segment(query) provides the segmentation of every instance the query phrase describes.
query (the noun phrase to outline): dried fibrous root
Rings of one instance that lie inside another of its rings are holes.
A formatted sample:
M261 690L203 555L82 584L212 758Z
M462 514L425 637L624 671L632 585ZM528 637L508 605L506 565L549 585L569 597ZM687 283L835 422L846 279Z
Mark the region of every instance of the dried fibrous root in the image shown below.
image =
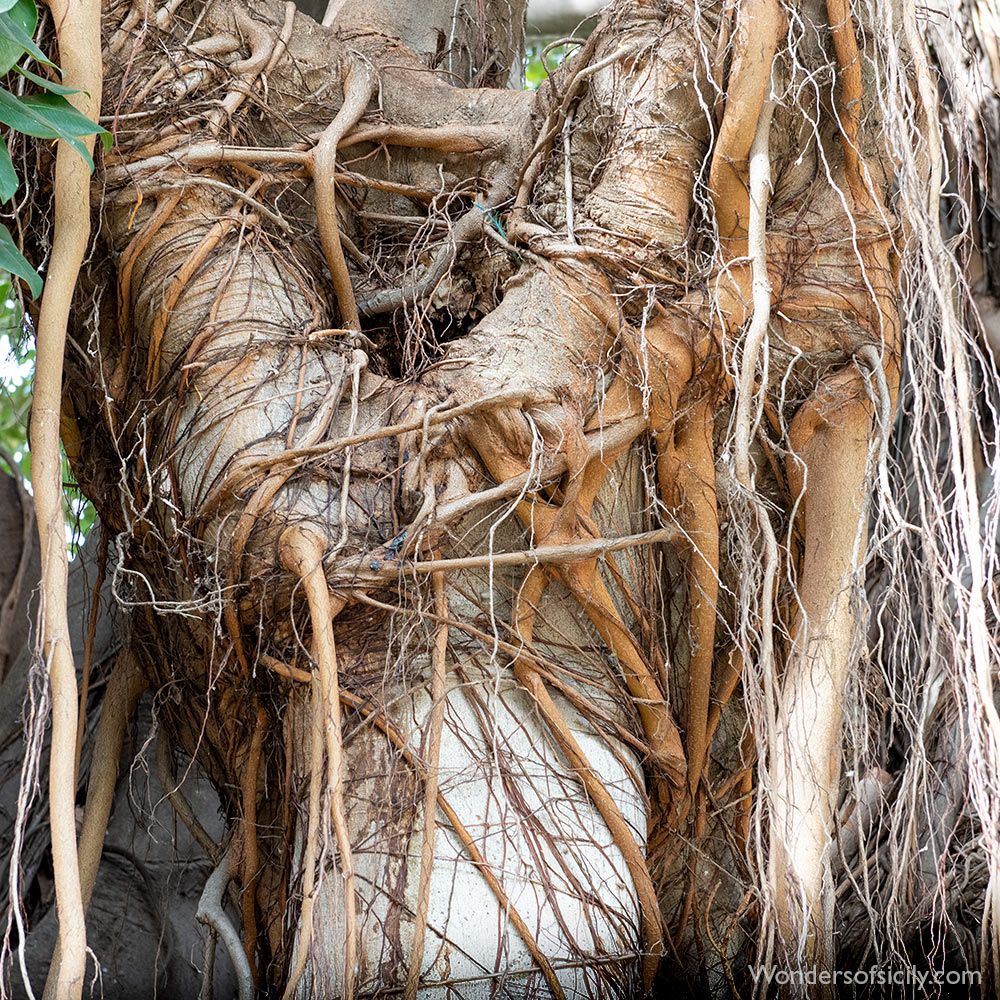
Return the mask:
M82 908L86 912L96 881L117 781L118 765L126 730L139 698L148 685L132 652L125 650L119 655L109 680L102 704L91 765L84 819L78 850ZM43 995L47 998L65 996L58 988L63 956L62 931L60 927Z
M516 678L533 699L554 739L607 825L615 844L621 851L634 883L641 911L644 943L643 981L647 990L651 988L664 947L664 931L655 889L641 849L616 804L573 735L533 663L524 656L515 656L512 666ZM514 630L524 647L530 649L535 617L540 600L548 583L548 578L540 567L534 567L527 574L518 592L514 610Z
M62 467L59 446L63 361L67 325L76 282L90 236L90 175L85 161L65 142L57 143L54 185L54 235L36 335L36 359L31 418L34 503L42 557L42 650L48 667L52 702L52 735L49 786L50 822L55 889L62 940L62 960L48 996L68 1000L81 996L85 967L86 934L76 837L75 800L76 789L75 756L78 716L76 676L69 636L66 601L68 568L62 509ZM68 98L82 113L95 120L99 114L102 86L100 27L101 4L95 0L49 0L56 29L64 82L77 91ZM93 136L82 140L92 150Z
M798 605L790 654L784 675L777 719L778 739L772 744L769 768L774 793L771 805L770 862L781 933L789 949L805 940L807 962L827 962L832 954L829 902L829 856L840 769L839 747L842 697L855 636L851 583L864 553L867 534L866 477L873 418L862 375L852 365L827 381L797 412L789 428L788 476L803 519L805 543L798 583Z
M236 847L238 841L234 837L222 860L206 881L196 912L196 919L221 938L228 952L236 973L239 1000L254 1000L254 979L238 931L226 914L222 902L225 891L232 878L236 876L239 865L239 853Z
M308 603L313 633L314 653L318 668L319 698L313 702L314 726L320 724L324 730L327 756L327 790L345 887L344 999L352 1000L357 965L358 935L353 858L343 796L343 755L337 658L332 621L334 616L343 606L343 601L333 604L323 570L323 557L329 544L326 536L306 523L285 528L279 540L279 557L284 567L300 579Z
M343 326L349 330L360 331L360 318L344 255L337 218L335 180L338 147L343 137L362 117L375 90L377 78L371 66L360 55L350 55L345 68L344 83L344 102L331 123L324 131L313 152L312 168L318 228L324 253L333 282Z
M245 952L254 983L259 982L256 965L257 927L256 920L256 890L259 873L259 854L257 838L257 797L261 758L264 740L269 726L268 714L263 707L258 707L250 748L249 755L242 782L244 848L242 854L242 881L243 887L242 918Z
M427 761L425 785L425 818L416 909L413 924L413 938L403 1000L416 1000L422 963L430 897L430 881L433 868L438 796L440 752L445 708L448 631L448 605L445 573L438 571L432 577L435 614L445 621L437 627L432 655L431 712L430 729L427 742Z

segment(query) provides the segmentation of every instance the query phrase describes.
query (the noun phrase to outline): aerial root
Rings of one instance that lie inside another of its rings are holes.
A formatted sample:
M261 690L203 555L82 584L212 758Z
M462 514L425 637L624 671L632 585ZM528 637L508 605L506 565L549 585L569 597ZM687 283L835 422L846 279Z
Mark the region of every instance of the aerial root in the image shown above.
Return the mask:
M683 748L657 677L617 610L598 570L597 558L591 556L570 561L563 557L550 572L570 591L618 662L636 707L650 751L648 763L659 776L657 795L665 800L671 796L667 783L679 787L685 782L686 766ZM568 482L562 501L558 506L540 501L523 500L517 507L517 515L536 541L552 542L552 548L566 544L584 546L601 538L590 518L591 508L618 455L646 428L641 420L627 440L618 441L619 451L606 450L592 457L586 435L571 428L564 428L562 438L569 443L566 456ZM496 481L502 482L527 471L527 465L494 436L472 432L466 437ZM616 389L608 419L629 416L631 397L627 388Z
M346 69L344 85L344 102L331 123L324 131L313 152L312 167L318 228L324 253L333 282L343 326L349 330L360 331L360 319L339 233L336 204L335 181L338 146L345 135L362 117L375 90L377 78L372 68L361 56L351 55Z
M437 571L432 578L435 614L445 621L437 626L433 651L433 672L431 688L431 716L428 742L425 787L425 818L417 901L413 925L413 938L403 1000L415 1000L419 984L430 899L430 883L434 859L434 847L438 799L440 751L445 707L448 633L448 604L445 574Z
M841 702L850 664L856 626L852 605L852 581L866 550L866 477L873 419L862 375L852 365L827 381L797 412L789 429L788 475L794 495L799 496L805 539L791 649L784 675L769 769L774 792L771 806L770 861L778 908L779 927L787 948L805 939L807 961L822 963L830 960L832 931L828 916L830 848L840 769Z
M306 595L313 631L314 654L318 668L319 698L313 704L314 724L324 729L327 755L327 789L344 882L345 906L344 1000L352 1000L357 963L358 937L353 859L343 797L343 760L338 671L332 619L343 606L343 601L333 606L322 563L328 543L326 536L313 527L304 524L291 526L283 531L279 541L279 556L284 567L299 577Z
M778 43L787 28L787 22L778 0L748 0L738 8L734 58L726 99L725 110L711 164L709 186L712 193L720 241L728 258L746 257L750 209L749 158L760 115L768 94L774 57Z
M195 841L203 851L208 859L217 865L222 856L222 849L211 838L180 789L178 784L170 746L162 728L157 735L155 751L157 774L164 795Z
M77 848L75 803L76 793L75 753L78 719L78 694L67 617L67 582L68 564L63 521L62 464L59 452L59 427L67 325L77 279L90 236L90 175L86 163L66 141L57 143L54 183L54 233L36 335L36 362L31 415L34 500L42 563L42 622L40 647L50 679L52 714L51 755L49 769L49 804L53 873L62 945L58 973L48 977L46 999L75 1000L81 996L85 969L86 932ZM64 82L76 90L69 99L85 116L98 118L102 91L100 4L97 0L48 0L57 34ZM94 135L81 139L92 151Z
M319 834L323 748L325 733L323 713L315 709L322 704L322 689L318 674L307 674L304 679L312 685L312 700L314 708L311 721L312 731L310 759L309 807L303 866L302 903L298 923L298 932L294 950L295 962L289 974L282 1000L292 1000L304 972L312 939L316 889L315 878L316 850Z
M147 355L146 378L146 390L151 390L159 378L162 342L174 309L178 301L197 271L215 248L241 218L244 209L234 208L214 223L181 265L164 291L153 320ZM252 196L263 185L263 178L259 178L251 184L246 194Z
M207 879L196 912L196 919L207 927L223 941L234 967L237 979L239 1000L254 1000L254 980L246 954L241 943L239 933L225 912L222 901L227 886L236 873L239 863L235 837L222 860ZM206 966L205 977L211 975Z
M243 552L258 519L270 509L271 502L297 469L290 465L271 472L256 489L248 501L244 504L232 536L232 553L226 564L226 582L228 594L235 594ZM302 434L300 447L309 447L319 440L325 432L341 399L342 389L340 385L335 384L330 386L319 407ZM223 618L236 656L245 676L249 676L249 666L243 646L242 634L235 600L230 600L223 607Z
M218 935L216 930L211 927L207 931L203 954L203 978L198 1000L213 1000L214 990L214 966Z
M91 593L87 630L85 639L79 697L78 724L74 764L75 774L79 779L79 768L86 725L86 714L95 640L100 610L100 595L106 577L108 548L108 532L101 527L97 575ZM18 587L18 580L16 576L11 592L15 594ZM0 630L3 626L3 617L0 613Z
M225 122L229 120L250 93L251 87L258 78L270 72L283 54L291 37L295 10L294 4L286 2L284 23L280 36L276 37L269 27L253 19L243 8L236 8L236 26L249 37L251 52L249 58L233 63L230 70L241 78L239 87L229 91L219 107L210 114L207 120L208 129L216 134Z
M126 649L120 653L110 676L102 704L89 776L84 820L78 848L82 908L85 915L96 881L117 781L118 766L126 730L139 698L148 684L131 652ZM64 996L56 987L61 974L63 948L61 932L55 945L45 988L45 997Z
M676 464L674 481L679 500L679 520L687 536L686 574L690 615L690 640L686 743L688 785L683 807L678 816L679 822L695 798L705 768L709 747L708 724L711 695L718 589L719 538L713 438L714 420L714 399L704 395L676 427L674 441Z

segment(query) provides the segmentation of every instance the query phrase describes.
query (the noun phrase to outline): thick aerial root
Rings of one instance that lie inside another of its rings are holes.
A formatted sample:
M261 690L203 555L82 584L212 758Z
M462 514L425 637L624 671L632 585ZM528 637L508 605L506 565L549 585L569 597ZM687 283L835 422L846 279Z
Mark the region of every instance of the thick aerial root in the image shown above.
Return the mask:
M862 98L862 71L849 0L826 0L826 4L834 46L839 67L841 85L837 100L837 115L848 186L857 210L873 214L876 207L869 185L869 181L863 174L863 161L860 154L859 127Z
M131 653L126 650L121 653L112 672L104 697L96 736L88 786L85 815L78 851L82 906L85 914L95 885L117 781L119 759L127 726L140 696L148 684ZM45 998L64 995L56 990L61 972L63 948L61 934L56 942L45 988Z
M798 610L778 708L777 739L771 743L769 768L773 790L770 839L771 878L776 892L779 926L785 945L794 951L798 942L806 941L805 962L824 963L832 956L829 869L833 819L839 781L841 704L856 633L851 591L853 577L863 557L866 537L865 476L873 423L862 377L852 366L833 378L800 408L789 429L788 475L795 495L799 495L805 542L798 584Z
M335 180L338 145L346 133L361 119L374 92L377 80L372 68L358 55L350 59L345 75L343 105L322 135L313 153L313 176L318 228L323 249L334 285L343 326L349 330L360 331L360 320L340 237L336 211Z
M237 930L224 911L222 899L227 886L236 873L238 862L234 839L222 860L207 880L197 908L196 917L199 922L205 925L221 939L226 947L236 972L239 1000L253 1000L254 994L253 976Z
M62 462L58 451L65 335L75 286L90 234L90 175L86 163L65 141L57 144L54 190L54 234L37 331L35 373L31 420L34 499L42 562L42 650L48 666L52 703L52 733L49 788L52 859L63 956L46 997L72 1000L81 996L85 967L86 934L76 837L75 798L76 791L75 756L78 716L76 677L69 637L66 603L68 569L62 506ZM100 4L95 0L50 0L65 83L78 91L69 98L79 110L95 120L99 114L102 86ZM93 135L83 140L92 150Z
M677 462L676 485L681 503L680 520L686 532L689 548L686 557L686 571L690 609L690 645L686 739L689 797L694 798L703 773L708 751L708 721L711 695L718 589L719 538L713 440L714 416L714 400L704 396L685 417L674 433Z
M615 843L621 851L634 883L642 916L644 942L646 950L643 966L643 979L647 990L651 988L664 947L663 927L655 889L640 848L617 806L568 727L558 707L552 699L539 672L527 658L517 656L512 665L516 679L531 695L557 744L605 821ZM530 647L535 616L539 602L548 582L545 572L536 567L529 571L518 593L514 613L514 630L526 647Z
M750 208L748 165L751 147L770 83L772 65L777 46L786 29L786 21L779 0L745 0L738 11L735 43L736 51L727 94L725 111L710 168L710 182L720 240L728 258L746 256Z
M448 630L447 624L438 624L433 652L433 672L431 690L431 719L428 740L425 788L425 819L416 911L413 924L413 938L403 1000L415 1000L421 971L430 895L430 883L434 860L434 848L438 795L440 751L445 707ZM438 571L432 578L436 616L447 620L448 606L445 575Z
M329 797L333 827L340 855L340 863L345 882L345 913L344 1000L352 1000L357 963L358 937L353 860L343 798L343 762L339 688L335 643L332 622L335 611L323 571L322 559L327 547L327 539L308 525L293 525L283 532L279 541L279 555L283 566L301 579L308 603L313 631L314 652L318 667L320 699L313 712L320 712L326 740Z

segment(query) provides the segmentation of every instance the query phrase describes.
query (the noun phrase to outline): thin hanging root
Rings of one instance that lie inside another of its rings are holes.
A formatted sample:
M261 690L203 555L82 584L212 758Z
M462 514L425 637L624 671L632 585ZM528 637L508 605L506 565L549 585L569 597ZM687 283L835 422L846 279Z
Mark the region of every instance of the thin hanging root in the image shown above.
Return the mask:
M345 917L344 1000L352 1000L357 963L358 937L353 860L343 798L343 763L338 672L332 620L343 604L333 607L323 570L322 559L327 547L327 538L309 525L294 525L284 530L279 540L279 556L283 566L301 579L309 607L319 677L320 699L313 709L320 712L325 731L328 769L328 790L333 825L339 849L341 867L345 882Z
M117 781L118 767L125 732L139 698L148 685L133 656L127 649L118 656L106 690L95 740L86 800L85 816L78 849L82 907L85 914L95 885ZM53 953L44 993L45 998L65 995L56 991L61 971L63 948L60 930Z
M261 755L268 724L267 712L260 706L257 713L242 790L244 817L243 829L244 839L242 882L243 886L242 912L245 952L255 986L259 984L256 963L257 932L256 917L256 889L259 872L259 856L256 830L257 822L257 794Z
M634 883L640 906L646 952L643 964L643 980L647 991L651 989L664 944L662 921L655 889L640 848L617 806L568 727L561 713L549 694L541 677L531 661L517 656L512 665L516 679L528 692L535 702L556 742L603 818L615 843L621 851ZM535 567L529 571L518 592L514 612L514 628L525 647L530 647L535 614L548 580L541 568Z
M839 782L841 706L856 630L851 604L852 578L863 558L867 534L865 479L873 422L861 374L852 366L827 381L797 412L789 429L788 475L794 495L800 496L805 540L798 590L799 603L790 655L784 677L769 768L773 787L770 840L771 879L775 889L780 929L787 948L805 940L808 960L820 963L830 960L831 934L825 902L833 819Z
M360 319L339 233L336 205L335 184L337 149L342 138L362 117L375 90L376 78L370 66L359 56L353 56L345 73L343 105L322 135L314 151L312 165L318 228L323 249L334 285L343 327L356 331L360 331Z
M64 1000L81 997L85 969L86 935L76 838L75 795L75 750L77 727L77 687L67 619L66 594L68 569L62 506L62 466L59 451L59 429L66 330L76 282L90 235L90 175L85 161L63 140L57 144L54 186L54 236L36 336L36 356L31 419L34 500L42 563L42 648L49 672L52 707L51 756L49 770L49 807L53 870L62 946L59 970L45 996ZM77 91L68 98L87 117L98 118L102 89L100 6L99 0L49 0L58 40L64 83ZM81 139L92 151L94 137Z
M448 624L438 624L433 652L433 673L431 691L432 702L425 785L425 820L416 911L414 917L414 932L403 1000L416 1000L423 956L429 906L431 876L433 868L438 797L440 752L445 705L448 632ZM436 615L446 620L448 616L448 604L445 574L438 571L432 578Z
M314 710L312 714L312 735L310 761L309 810L303 867L303 898L298 924L298 932L295 948L295 964L289 974L282 1000L292 1000L305 969L313 935L313 915L315 904L315 875L316 849L319 833L323 745L325 734L323 714ZM313 706L322 704L322 687L318 675L306 675L304 679L312 685Z
M222 855L221 848L210 837L188 801L180 790L175 772L171 749L167 742L164 732L161 728L156 739L156 759L157 775L164 795L195 841L201 848L208 859L217 864Z
M84 649L84 656L80 686L77 735L75 754L75 772L77 782L79 777L79 767L86 724L86 712L93 655L93 650L98 620L100 613L100 596L106 575L108 548L108 532L101 528L97 575L92 591Z

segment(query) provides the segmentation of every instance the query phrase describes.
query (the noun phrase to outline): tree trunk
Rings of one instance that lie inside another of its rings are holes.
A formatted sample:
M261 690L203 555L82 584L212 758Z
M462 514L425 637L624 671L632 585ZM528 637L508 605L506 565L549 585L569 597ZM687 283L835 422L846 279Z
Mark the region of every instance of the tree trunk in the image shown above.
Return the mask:
M923 614L938 627L951 606L958 620L906 683L951 663L971 719L992 709L978 500L969 479L976 419L959 390L988 364L969 344L937 210L945 166L936 85L912 6L755 0L711 9L677 0L611 4L588 40L535 92L514 90L525 12L506 3L334 3L327 28L277 1L105 5L103 114L116 140L93 180L98 240L78 289L63 420L88 430L73 469L116 541L115 596L129 611L128 643L170 742L201 765L220 791L228 829L200 914L224 942L236 940L217 898L231 881L239 900L241 945L230 949L243 988L272 996L453 995L640 996L682 979L694 994L728 995L765 966L828 972L864 946L842 929L892 885L866 869L887 786L926 788L902 763L884 780L891 757L870 691L892 683ZM908 530L932 550L939 530L922 502L951 490L976 516L954 529L970 545L968 581L960 582L955 545L934 566L933 594L872 651L865 647L865 582L890 605L920 574ZM951 469L931 448L915 375L929 377L935 349L942 351L940 434L953 437ZM894 924L886 961L913 958L914 943ZM934 466L903 503L913 456ZM980 822L996 808L990 784L975 801ZM892 922L913 902L891 901L883 912ZM918 863L910 843L901 879Z

